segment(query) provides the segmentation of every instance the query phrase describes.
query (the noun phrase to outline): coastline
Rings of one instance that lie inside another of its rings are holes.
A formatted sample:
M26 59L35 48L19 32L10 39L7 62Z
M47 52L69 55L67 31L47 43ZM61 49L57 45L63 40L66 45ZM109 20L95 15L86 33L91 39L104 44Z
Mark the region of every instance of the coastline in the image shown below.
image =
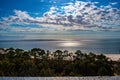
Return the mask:
M104 54L105 56L113 60L114 61L120 60L120 54Z
M69 77L0 77L0 80L119 80L120 78L120 76L93 76L79 77L71 77L67 76Z

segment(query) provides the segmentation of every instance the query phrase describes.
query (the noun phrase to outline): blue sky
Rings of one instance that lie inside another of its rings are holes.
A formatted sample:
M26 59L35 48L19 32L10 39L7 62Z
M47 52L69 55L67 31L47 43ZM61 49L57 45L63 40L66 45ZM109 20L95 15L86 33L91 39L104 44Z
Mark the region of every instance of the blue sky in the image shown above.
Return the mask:
M74 36L78 35L81 37L88 37L90 34L91 36L89 37L94 38L92 35L99 36L99 38L105 37L112 38L118 38L120 33L120 1L118 0L71 0L22 0L24 1L18 0L0 0L0 35L1 39L15 39L38 38L57 38L57 35L61 35L61 36L63 39L68 36L64 36L66 35L71 35L70 38L77 38Z

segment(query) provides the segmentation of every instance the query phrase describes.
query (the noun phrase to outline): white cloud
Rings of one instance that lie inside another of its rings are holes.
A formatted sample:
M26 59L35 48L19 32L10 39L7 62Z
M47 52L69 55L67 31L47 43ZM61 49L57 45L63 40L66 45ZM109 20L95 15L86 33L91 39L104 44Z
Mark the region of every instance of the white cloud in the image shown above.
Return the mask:
M96 2L89 2L77 1L74 3L69 3L65 6L57 7L51 7L49 11L44 13L43 17L33 17L29 15L27 11L14 10L15 13L16 14L7 18L3 18L3 20L0 24L8 25L8 26L12 24L23 24L21 25L34 24L40 26L42 26L42 29L41 27L37 28L33 27L34 28L25 28L25 27L21 29L16 27L17 28L12 29L12 31L35 31L39 32L49 30L53 31L54 30L94 30L92 31L101 30L118 30L120 26L120 10L116 8L112 8L112 6L111 5L115 5L117 3L112 3L109 5L105 6L98 7L95 5L100 3Z
M114 5L119 4L117 2L113 2L109 4Z

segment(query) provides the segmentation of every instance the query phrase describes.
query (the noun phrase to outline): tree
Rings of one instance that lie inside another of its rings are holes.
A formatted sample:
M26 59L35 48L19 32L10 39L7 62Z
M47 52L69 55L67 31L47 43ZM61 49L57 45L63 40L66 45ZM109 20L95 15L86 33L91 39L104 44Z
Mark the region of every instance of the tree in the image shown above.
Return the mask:
M115 61L114 68L114 72L118 75L120 75L120 61L119 59L116 63Z
M47 59L47 55L44 50L40 50L42 51L39 53L39 56L43 59Z
M77 55L76 58L78 60L82 60L83 58L83 53L79 50L78 50L74 53Z
M104 67L101 67L98 71L98 75L101 76L105 76L109 75L109 71Z
M43 68L40 72L40 76L54 76L54 71L51 69L50 68L46 69Z
M61 50L56 50L54 53L54 57L56 57L52 59L50 58L49 57L50 52L48 51L47 50L47 54L45 50L43 50L38 48L34 48L29 51L25 51L21 49L17 49L9 48L10 49L6 49L6 54L0 54L0 76L99 76L97 75L104 76L113 76L113 72L114 73L120 74L120 61L109 61L107 57L102 54L100 55L96 55L92 53L86 54L88 53L83 53L79 50L72 54L76 54L75 58L77 59L75 60L66 60L62 58L69 56L72 57L75 55L70 54L69 55L67 50L66 50L62 52ZM32 57L30 56L34 56L34 60Z
M98 60L104 61L108 61L108 59L105 55L101 54L99 55L97 55L96 58Z
M35 60L37 56L41 51L41 49L37 48L33 48L32 50L31 48L31 52L30 54L32 57L33 55Z
M64 50L63 52L65 57L69 56L68 55L68 50Z
M95 61L96 57L96 55L94 53L90 52L87 58L87 60L88 58L90 62L93 61L91 62Z
M7 51L7 55L6 53L7 57L7 58L11 59L15 57L15 53L16 54L14 49L13 48L9 48Z
M59 61L59 59L63 59L63 55L61 54L64 53L60 50L56 50L54 53L54 57L58 59Z

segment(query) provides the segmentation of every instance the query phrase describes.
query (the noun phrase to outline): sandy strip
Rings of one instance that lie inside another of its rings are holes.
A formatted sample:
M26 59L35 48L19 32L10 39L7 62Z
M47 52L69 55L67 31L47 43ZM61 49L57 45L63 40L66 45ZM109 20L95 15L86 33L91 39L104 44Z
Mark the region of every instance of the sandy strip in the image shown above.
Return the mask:
M120 54L104 54L105 56L115 61L119 60L120 58Z
M0 77L0 80L120 80L120 76L90 76L88 77Z

